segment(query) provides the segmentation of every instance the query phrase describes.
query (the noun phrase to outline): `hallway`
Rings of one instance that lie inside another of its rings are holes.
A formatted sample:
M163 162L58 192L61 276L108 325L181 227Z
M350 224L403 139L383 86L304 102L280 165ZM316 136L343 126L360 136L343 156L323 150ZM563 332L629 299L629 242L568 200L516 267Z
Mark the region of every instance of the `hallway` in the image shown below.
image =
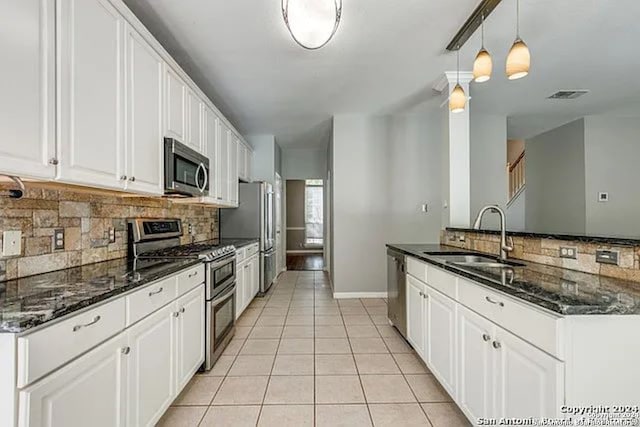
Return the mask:
M324 259L322 254L316 254L287 254L287 271L322 271L324 268Z
M351 426L425 426L442 427L467 426L467 422L431 374L387 320L385 299L333 300L329 282L324 273L287 271L265 298L257 298L239 319L235 337L211 371L196 376L174 403L160 423L166 426Z

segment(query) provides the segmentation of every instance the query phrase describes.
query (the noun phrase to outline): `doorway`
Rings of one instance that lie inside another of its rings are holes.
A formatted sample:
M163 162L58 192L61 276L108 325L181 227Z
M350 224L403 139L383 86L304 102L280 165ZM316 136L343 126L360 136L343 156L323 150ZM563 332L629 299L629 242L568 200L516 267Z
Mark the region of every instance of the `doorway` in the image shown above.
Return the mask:
M308 179L304 180L286 180L286 226L287 270L324 270L324 183L322 179Z

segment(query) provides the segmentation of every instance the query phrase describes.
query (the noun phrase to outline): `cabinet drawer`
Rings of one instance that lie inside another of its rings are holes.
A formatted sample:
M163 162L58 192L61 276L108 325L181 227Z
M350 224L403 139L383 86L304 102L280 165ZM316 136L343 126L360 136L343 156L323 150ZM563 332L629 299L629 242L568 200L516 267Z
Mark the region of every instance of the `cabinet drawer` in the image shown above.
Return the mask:
M247 256L246 252L246 248L241 248L236 251L236 264L238 264L242 262Z
M560 344L562 336L563 318L548 314L518 302L505 295L459 278L459 302L494 322L503 328L522 338L543 350L562 360L564 356Z
M246 257L248 258L258 253L258 244L254 244L246 248Z
M410 257L406 257L406 263L407 273L411 275L425 283L427 283L427 264Z
M430 266L427 266L427 275L428 279L426 283L433 288L453 299L456 299L458 294L457 289L457 282L458 280L456 276L441 269Z
M17 387L21 388L31 383L95 346L113 336L125 328L125 302L123 297L112 302L107 303L57 323L51 326L18 339L18 374Z
M176 296L178 297L186 293L191 290L205 281L205 270L203 264L199 264L194 267L178 274L177 279L177 292Z
M173 277L159 281L151 285L145 287L131 294L126 297L126 325L129 326L157 310L175 299L176 295L177 277Z

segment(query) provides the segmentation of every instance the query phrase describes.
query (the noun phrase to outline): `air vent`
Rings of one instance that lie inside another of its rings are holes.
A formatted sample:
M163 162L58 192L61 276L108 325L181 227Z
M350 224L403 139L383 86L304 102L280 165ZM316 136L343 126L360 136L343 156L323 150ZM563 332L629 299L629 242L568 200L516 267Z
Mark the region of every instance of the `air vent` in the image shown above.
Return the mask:
M588 90L561 90L557 92L548 97L547 99L553 99L568 100L575 99L589 92Z

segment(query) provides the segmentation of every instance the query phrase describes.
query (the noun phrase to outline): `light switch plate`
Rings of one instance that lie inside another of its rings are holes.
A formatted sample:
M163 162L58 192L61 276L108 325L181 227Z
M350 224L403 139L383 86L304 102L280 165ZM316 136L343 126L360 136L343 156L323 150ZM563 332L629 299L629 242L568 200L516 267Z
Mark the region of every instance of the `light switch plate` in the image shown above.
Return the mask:
M3 256L7 257L10 256L17 256L21 255L21 240L22 234L20 230L16 230L12 231L3 231Z

